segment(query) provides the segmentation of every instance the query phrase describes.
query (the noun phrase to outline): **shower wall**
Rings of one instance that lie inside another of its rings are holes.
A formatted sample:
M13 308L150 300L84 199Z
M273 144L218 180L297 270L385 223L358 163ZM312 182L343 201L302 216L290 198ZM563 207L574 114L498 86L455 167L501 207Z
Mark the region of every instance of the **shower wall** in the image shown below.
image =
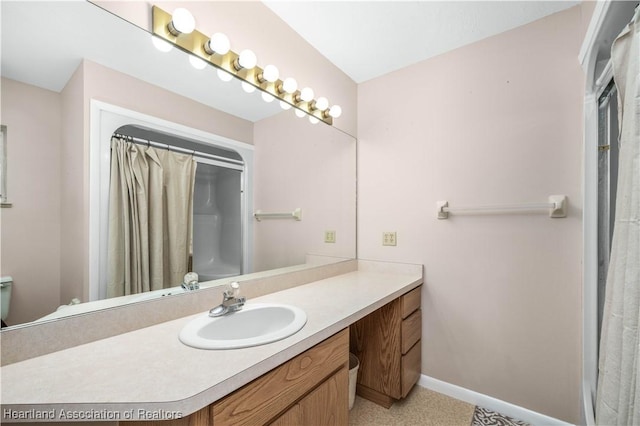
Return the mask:
M199 281L207 281L242 274L242 239L241 206L242 183L240 171L215 165L199 162L197 167L194 191L193 212L193 271L199 274Z

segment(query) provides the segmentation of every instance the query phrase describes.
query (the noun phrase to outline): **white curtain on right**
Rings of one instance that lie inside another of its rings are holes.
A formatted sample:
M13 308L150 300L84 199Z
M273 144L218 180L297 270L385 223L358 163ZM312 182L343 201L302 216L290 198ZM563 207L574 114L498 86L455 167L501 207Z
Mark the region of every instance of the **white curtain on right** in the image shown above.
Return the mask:
M616 85L618 89L620 134L619 176L614 231L609 270L607 279L604 312L601 337L598 385L596 403L596 423L603 426L616 425L640 425L640 338L639 334L640 306L640 72L639 64L640 40L640 8L637 8L633 19L620 34L612 46L612 60Z

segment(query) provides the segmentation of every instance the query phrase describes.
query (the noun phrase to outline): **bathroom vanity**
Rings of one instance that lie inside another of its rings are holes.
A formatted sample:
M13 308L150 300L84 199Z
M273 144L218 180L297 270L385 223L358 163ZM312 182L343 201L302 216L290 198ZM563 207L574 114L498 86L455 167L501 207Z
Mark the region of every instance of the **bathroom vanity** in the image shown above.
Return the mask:
M277 424L304 424L307 417L324 424L348 424L348 347L356 348L362 359L361 387L373 388L366 378L373 359L382 351L391 351L400 363L385 366L384 377L401 386L386 395L394 400L403 397L419 376L419 322L420 288L423 281L422 266L349 260L351 270L322 279L307 278L307 282L294 282L287 276L280 277L281 282L290 281L290 288L251 298L251 285L265 285L258 280L244 287L248 303L279 303L297 306L307 313L307 323L299 332L285 339L265 345L233 350L204 350L188 347L178 340L179 331L196 315L191 315L7 365L2 366L2 400L3 422L50 421L108 421L112 424L169 425L272 423ZM362 321L374 323L388 317L390 312L397 316L389 326L395 331L374 336ZM211 307L218 303L217 299L211 301Z

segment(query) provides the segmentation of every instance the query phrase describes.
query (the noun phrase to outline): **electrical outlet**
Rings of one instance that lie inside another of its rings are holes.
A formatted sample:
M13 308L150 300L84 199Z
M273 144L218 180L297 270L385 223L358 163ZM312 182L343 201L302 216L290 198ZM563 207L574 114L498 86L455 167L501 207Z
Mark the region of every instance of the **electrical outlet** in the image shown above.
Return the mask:
M397 241L396 232L383 232L383 243L382 241L383 246L395 246L397 245Z
M325 231L325 243L335 243L336 241L336 232L331 230L327 230L329 231Z

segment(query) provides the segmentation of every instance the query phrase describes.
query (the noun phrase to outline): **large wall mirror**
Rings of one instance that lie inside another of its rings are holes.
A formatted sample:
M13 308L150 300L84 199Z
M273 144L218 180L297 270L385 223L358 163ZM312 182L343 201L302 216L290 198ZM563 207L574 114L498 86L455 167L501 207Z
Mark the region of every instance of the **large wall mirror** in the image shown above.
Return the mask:
M97 216L103 226L105 218L96 213L96 193L104 189L105 181L96 181L96 162L110 152L100 151L95 117L106 109L96 109L95 104L106 105L118 113L136 117L124 128L134 137L162 142L177 137L217 154L227 149L231 164L251 153L242 178L235 165L218 170L204 165L195 189L211 195L212 188L206 179L215 176L227 186L250 179L251 195L226 210L244 210L242 233L244 259L239 269L223 275L247 274L304 264L309 258L340 259L356 257L356 141L352 136L324 123L313 124L274 102L265 102L259 90L247 94L236 79L221 81L212 65L199 70L190 65L187 54L177 49L163 53L153 46L150 33L88 2L2 2L2 124L12 136L5 156L10 207L0 210L0 276L11 277L11 285L3 287L2 299L11 298L6 325L36 324L59 316L131 302L128 296L105 299L94 287L102 237L93 230ZM302 209L302 220L275 219L255 220L254 211L284 212ZM204 214L211 203L196 201L193 211ZM220 243L220 252L240 250L238 245ZM196 246L211 238L205 231L199 232Z

